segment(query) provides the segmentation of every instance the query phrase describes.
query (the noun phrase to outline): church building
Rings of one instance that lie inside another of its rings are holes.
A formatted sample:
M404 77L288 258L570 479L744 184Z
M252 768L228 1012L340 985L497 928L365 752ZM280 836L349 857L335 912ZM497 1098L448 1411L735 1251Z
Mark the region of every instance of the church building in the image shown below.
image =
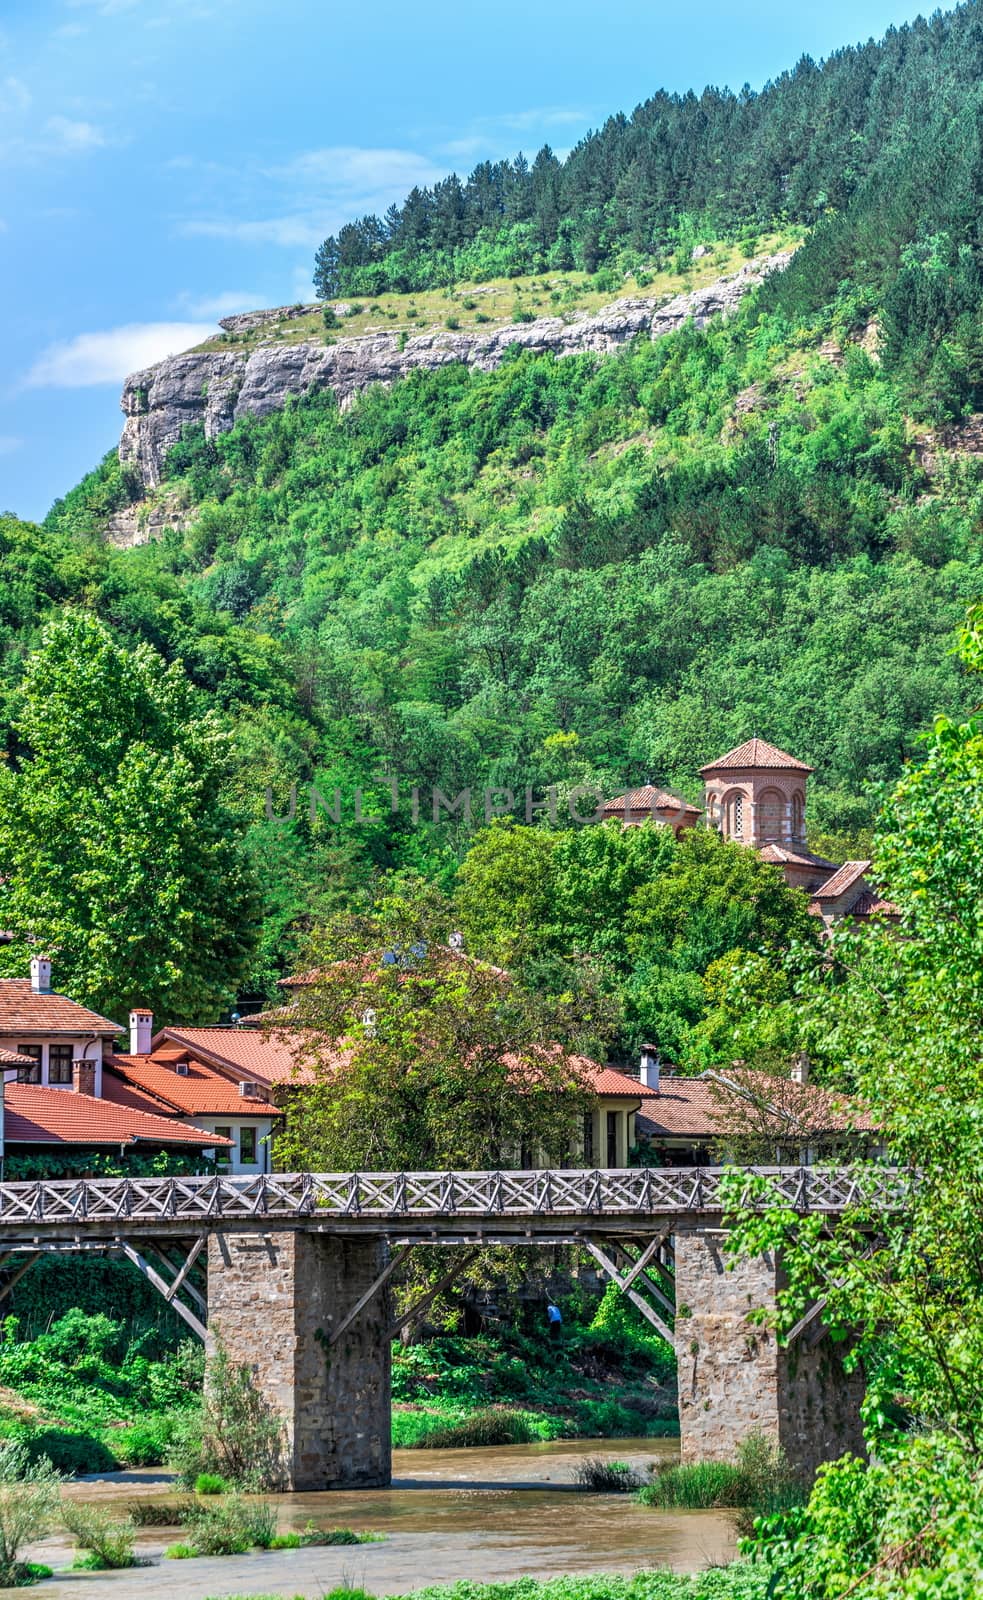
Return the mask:
M706 824L720 832L723 838L756 850L762 859L779 867L788 883L810 895L810 909L828 928L844 917L896 917L896 908L881 898L866 877L871 861L852 861L839 865L809 850L806 838L807 782L814 768L764 740L755 736L701 768L704 785L704 815ZM604 818L619 817L626 827L651 819L674 827L677 834L698 824L701 811L661 789L650 787L629 792L605 804Z

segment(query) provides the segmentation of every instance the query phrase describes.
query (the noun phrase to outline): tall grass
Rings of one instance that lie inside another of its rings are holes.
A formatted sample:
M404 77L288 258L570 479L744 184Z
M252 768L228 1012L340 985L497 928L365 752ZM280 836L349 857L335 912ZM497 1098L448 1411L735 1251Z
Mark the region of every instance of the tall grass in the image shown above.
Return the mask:
M548 1436L541 1428L541 1420L534 1414L506 1406L490 1406L469 1412L445 1413L426 1411L396 1413L393 1418L393 1444L399 1448L458 1448L529 1443Z
M671 1465L658 1472L651 1482L638 1491L642 1504L664 1508L713 1509L737 1509L739 1532L750 1534L758 1517L786 1509L805 1500L805 1487L780 1448L756 1430L741 1442L734 1462L701 1462Z
M639 1498L643 1504L664 1509L675 1508L698 1509L735 1508L741 1504L744 1490L742 1475L738 1465L721 1462L698 1462L668 1466L659 1472L653 1480L639 1491Z

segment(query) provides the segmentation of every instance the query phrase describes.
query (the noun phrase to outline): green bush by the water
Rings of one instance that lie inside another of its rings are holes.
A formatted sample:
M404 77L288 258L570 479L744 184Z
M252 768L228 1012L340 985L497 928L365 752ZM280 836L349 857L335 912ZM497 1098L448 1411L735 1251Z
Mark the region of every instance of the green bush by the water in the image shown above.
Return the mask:
M698 1462L670 1466L658 1474L651 1484L645 1485L640 1491L639 1497L644 1504L661 1508L707 1509L739 1506L743 1490L741 1470L734 1464L722 1462Z
M134 1549L134 1525L129 1519L121 1520L104 1507L63 1499L61 1509L62 1520L80 1553L74 1563L76 1568L95 1570L116 1570L131 1567L136 1564Z
M705 1461L670 1465L657 1472L652 1481L639 1491L641 1503L665 1509L676 1508L698 1509L727 1508L738 1510L738 1527L742 1533L750 1534L758 1517L769 1516L801 1504L807 1495L803 1484L782 1450L756 1430L739 1442L734 1462Z

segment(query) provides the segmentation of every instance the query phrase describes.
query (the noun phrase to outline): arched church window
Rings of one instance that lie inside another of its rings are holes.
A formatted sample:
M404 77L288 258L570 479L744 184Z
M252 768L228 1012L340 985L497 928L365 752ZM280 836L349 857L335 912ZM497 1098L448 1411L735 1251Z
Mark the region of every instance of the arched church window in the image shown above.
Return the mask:
M804 798L801 793L796 792L792 798L792 818L793 838L800 839L804 837Z
M742 839L744 835L744 797L740 792L731 797L729 808L729 820L728 837Z

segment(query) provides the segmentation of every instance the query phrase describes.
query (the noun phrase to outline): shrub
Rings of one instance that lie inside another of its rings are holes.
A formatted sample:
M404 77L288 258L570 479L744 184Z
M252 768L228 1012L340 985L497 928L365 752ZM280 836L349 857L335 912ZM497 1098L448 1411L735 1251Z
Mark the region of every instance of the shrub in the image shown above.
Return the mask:
M643 1504L663 1508L707 1509L733 1507L740 1503L741 1487L741 1471L734 1463L716 1462L699 1462L687 1464L672 1465L658 1472L654 1480L639 1491L639 1499Z
M519 1410L503 1406L493 1406L474 1411L469 1415L444 1418L434 1413L405 1413L395 1419L394 1436L400 1446L407 1448L460 1448L533 1442L542 1436L531 1416Z
M587 1457L575 1467L574 1477L578 1485L591 1491L609 1493L626 1493L639 1489L642 1480L638 1472L624 1461L608 1461L601 1458Z
M0 1587L13 1587L25 1581L34 1581L30 1571L18 1558L23 1545L45 1536L59 1501L60 1476L48 1459L32 1461L24 1441L4 1440L0 1442Z
M178 1420L172 1416L162 1415L113 1431L111 1437L113 1454L126 1466L157 1466L166 1462L178 1427Z
M477 305L477 301L469 297L463 299L461 303L463 309L470 311L476 310Z
M268 1549L276 1535L276 1509L267 1502L250 1502L234 1493L217 1504L205 1505L195 1502L188 1510L182 1523L191 1546L199 1555L228 1555L245 1553L254 1548Z
M455 316L448 316L445 320L445 325L448 329L455 330L460 329L460 320Z
M781 1449L756 1430L740 1443L734 1463L703 1462L671 1466L657 1473L653 1481L641 1489L639 1498L647 1505L701 1509L716 1507L738 1509L738 1528L743 1534L752 1532L756 1519L802 1504L804 1488Z
M182 1524L192 1502L187 1500L176 1502L160 1499L130 1501L127 1507L128 1516L135 1526L148 1526L161 1527L178 1526Z
M521 307L516 307L513 311L513 321L517 323L530 323L535 320L535 314L532 310Z
M339 326L339 319L337 314L332 305L326 304L323 308L322 313L323 325L325 329L329 331L335 329Z
M196 1557L201 1553L187 1542L179 1542L166 1548L163 1554L165 1559L187 1559Z
M486 324L490 322L491 318L486 314L482 312L476 312L474 319L475 324Z
M200 1473L196 1479L194 1485L194 1490L197 1495L206 1496L224 1494L228 1491L228 1484L220 1475L211 1473Z
M29 1431L23 1436L30 1461L37 1463L47 1459L61 1476L73 1476L115 1470L120 1463L116 1456L101 1440L90 1435L57 1428L47 1428Z
M758 1517L770 1517L804 1503L806 1496L804 1483L789 1462L781 1448L770 1441L760 1431L755 1431L742 1440L737 1450L737 1464L742 1476L741 1503L737 1518L738 1532L743 1536L751 1536Z
M135 1566L134 1541L134 1528L132 1522L116 1520L106 1508L63 1499L61 1510L62 1519L78 1550L88 1552L88 1558L74 1564L98 1570L116 1570Z
M220 1344L214 1357L207 1363L204 1395L199 1412L190 1416L170 1458L184 1484L191 1487L202 1473L218 1475L235 1488L254 1491L279 1489L284 1480L283 1455L283 1428L281 1420L257 1388L248 1367L235 1365Z

